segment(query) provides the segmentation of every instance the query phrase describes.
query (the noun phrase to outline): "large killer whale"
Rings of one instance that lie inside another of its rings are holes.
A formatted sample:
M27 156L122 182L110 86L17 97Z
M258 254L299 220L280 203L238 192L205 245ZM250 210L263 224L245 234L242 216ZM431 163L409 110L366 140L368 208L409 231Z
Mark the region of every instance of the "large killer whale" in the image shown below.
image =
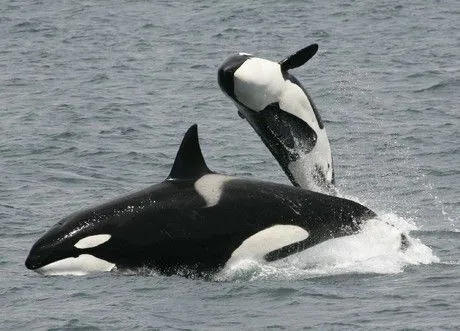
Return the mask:
M324 125L317 108L304 87L289 71L302 65L315 55L318 49L318 44L313 44L289 56L279 62L275 62L244 53L233 55L226 59L218 70L218 83L223 92L233 100L241 117L247 120L276 159L294 186L329 194L335 194L333 161L329 142Z
M273 261L281 259L332 238L345 236L358 232L365 221L376 216L373 211L353 201L281 184L227 176L211 171L205 163L198 140L197 126L193 125L185 134L168 177L162 182L142 190L93 207L76 212L59 221L34 244L25 262L27 268L46 274L85 274L92 271L109 271L113 269L148 267L168 275L183 270L198 275L204 275L218 271L235 255L243 257L254 249L264 261Z

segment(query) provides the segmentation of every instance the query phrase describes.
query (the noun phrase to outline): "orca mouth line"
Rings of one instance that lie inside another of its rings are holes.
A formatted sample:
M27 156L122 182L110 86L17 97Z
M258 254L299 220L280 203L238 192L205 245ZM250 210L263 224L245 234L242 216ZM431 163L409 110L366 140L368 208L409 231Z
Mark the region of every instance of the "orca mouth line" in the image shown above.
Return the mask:
M43 258L40 256L33 256L29 255L26 260L25 263L26 268L30 270L35 270L40 268L44 266L48 263L44 263ZM51 262L53 261L49 262L49 263L53 263Z
M40 267L29 258L27 258L25 262L25 264L26 268L30 270L34 270Z
M41 268L45 266L65 258L77 258L80 254L84 254L84 252L78 252L72 251L70 254L66 252L64 253L50 252L35 248L32 248L25 262L25 266L30 270L36 270Z

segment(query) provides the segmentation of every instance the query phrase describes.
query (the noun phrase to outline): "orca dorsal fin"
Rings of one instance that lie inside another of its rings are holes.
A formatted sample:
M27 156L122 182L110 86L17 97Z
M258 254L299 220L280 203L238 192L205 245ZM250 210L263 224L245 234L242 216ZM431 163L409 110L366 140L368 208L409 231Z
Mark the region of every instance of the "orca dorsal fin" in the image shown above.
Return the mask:
M309 60L315 55L318 49L318 44L312 44L302 49L280 61L279 63L281 67L282 71L287 71L287 70L299 67L306 63Z
M212 173L205 163L199 143L198 137L197 124L194 124L188 129L183 138L170 173L166 180L196 178L208 173Z

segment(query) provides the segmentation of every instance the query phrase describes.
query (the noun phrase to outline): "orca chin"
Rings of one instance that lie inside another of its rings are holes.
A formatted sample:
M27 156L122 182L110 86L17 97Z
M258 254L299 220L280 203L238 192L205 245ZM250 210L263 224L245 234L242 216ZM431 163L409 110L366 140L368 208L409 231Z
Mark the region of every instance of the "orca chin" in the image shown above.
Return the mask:
M252 249L259 258L268 262L277 260L304 250L330 239L357 233L364 222L376 216L371 210L353 201L276 183L237 178L214 173L206 165L198 141L197 126L193 125L185 134L170 173L165 181L142 190L69 215L59 222L34 244L25 263L27 268L45 274L82 274L120 269L152 268L164 274L169 275L184 269L195 275L205 275L221 270L229 260L246 255Z
M33 270L38 270L48 265L56 262L62 259L78 257L73 252L69 252L68 250L60 248L59 250L55 250L52 248L48 248L42 244L45 240L42 238L36 242L31 249L25 263L26 268Z
M26 268L32 270L36 270L46 265L55 261L55 259L51 258L49 252L47 252L47 250L42 248L40 244L42 240L38 240L32 247L25 262L25 264Z
M115 264L109 262L93 256L88 254L83 254L75 258L71 257L56 261L36 269L34 270L37 272L44 275L54 276L59 275L71 275L80 276L98 272L107 272L112 270L115 268Z
M41 267L41 265L39 261L39 258L35 257L31 252L27 258L25 262L25 265L27 269L31 270L35 270Z

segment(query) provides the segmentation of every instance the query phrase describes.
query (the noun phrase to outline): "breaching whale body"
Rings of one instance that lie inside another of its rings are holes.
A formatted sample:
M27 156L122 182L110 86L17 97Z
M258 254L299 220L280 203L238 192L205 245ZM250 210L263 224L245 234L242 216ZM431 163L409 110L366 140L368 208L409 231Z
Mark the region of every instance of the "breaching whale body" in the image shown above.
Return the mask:
M275 62L244 53L240 53L229 57L218 69L218 83L223 92L233 100L237 107L239 115L247 120L276 159L294 186L299 186L303 188L323 193L334 194L334 173L330 145L323 122L315 105L306 90L301 84L288 70L301 66L314 56L318 49L318 44L313 44L291 55L279 62Z
M376 216L371 210L355 202L282 184L230 177L210 171L203 158L198 141L197 126L193 125L184 136L169 176L162 182L135 193L124 196L100 205L76 212L59 221L34 244L25 263L28 268L46 274L85 274L92 271L108 271L114 269L149 267L167 275L184 270L193 275L205 275L220 270L235 252L247 251L241 247L256 247L261 259L267 261L278 260L332 238L349 235L358 231L363 222Z

